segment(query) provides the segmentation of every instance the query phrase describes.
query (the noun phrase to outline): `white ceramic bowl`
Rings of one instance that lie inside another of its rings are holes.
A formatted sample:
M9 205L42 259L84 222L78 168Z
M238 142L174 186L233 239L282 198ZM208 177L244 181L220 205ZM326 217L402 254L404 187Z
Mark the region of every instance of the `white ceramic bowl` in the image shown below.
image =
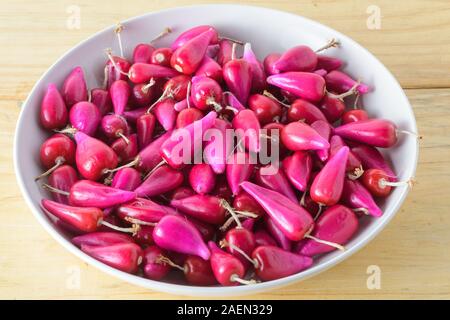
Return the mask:
M345 71L376 89L363 97L365 108L371 116L389 119L396 123L401 129L417 132L415 119L410 105L401 87L389 71L372 54L345 35L311 20L292 14L259 7L235 5L207 5L171 9L148 14L125 21L123 35L125 55L130 58L135 44L148 41L167 26L173 27L174 33L160 41L157 45L168 45L182 31L190 27L203 24L215 25L222 35L253 43L252 47L261 59L270 52L281 52L295 45L305 44L317 49L332 38L338 38L342 44L341 48L328 50L327 54L341 58L346 62ZM47 84L51 82L60 84L73 67L79 65L84 68L89 88L101 85L103 78L102 68L105 62L104 48L112 48L115 53L119 52L113 26L98 33L81 43L61 57L41 78L34 87L23 106L17 125L14 148L14 159L17 178L24 197L36 218L55 239L68 250L86 262L116 277L131 283L151 289L175 294L210 297L215 296L235 296L266 291L302 280L317 274L333 266L347 258L365 245L379 233L392 218L403 202L408 192L407 188L397 187L381 206L385 214L380 218L363 218L360 230L346 246L347 250L343 252L336 251L317 259L312 267L300 273L281 279L247 286L229 287L196 287L149 280L116 270L86 255L71 243L66 235L55 227L41 211L39 205L41 198L49 196L32 179L42 171L39 162L39 147L48 134L41 129L38 121L39 107ZM387 154L400 179L406 179L414 175L418 156L418 145L414 138L402 137L396 147L388 150Z

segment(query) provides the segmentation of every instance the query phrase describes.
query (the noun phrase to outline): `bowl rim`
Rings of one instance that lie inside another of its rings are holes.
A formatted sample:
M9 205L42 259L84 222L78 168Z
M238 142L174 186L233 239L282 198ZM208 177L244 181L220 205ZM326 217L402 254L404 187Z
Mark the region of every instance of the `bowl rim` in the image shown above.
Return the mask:
M377 236L391 220L400 208L409 192L409 188L404 188L391 209L391 213L384 219L374 226L370 234L347 250L328 260L296 274L280 279L243 286L226 287L218 286L212 287L184 285L152 280L120 271L109 266L87 255L60 234L50 221L46 219L36 204L32 200L27 188L23 174L19 169L18 138L24 115L31 98L40 83L53 69L57 64L81 45L93 40L101 34L113 31L114 26L109 26L95 33L68 50L51 65L36 82L23 104L16 125L13 151L14 167L18 184L25 201L35 217L48 233L67 250L82 260L108 274L132 284L142 287L167 293L188 296L237 296L261 292L295 283L321 273L343 261L361 249ZM260 10L270 12L279 16L289 16L327 32L333 33L342 39L361 50L383 68L396 86L395 90L400 91L410 110L412 121L409 125L417 132L417 124L412 107L405 93L398 82L392 74L371 52L349 37L334 29L308 18L290 12L259 6L236 4L206 4L202 5L192 5L176 7L150 12L123 20L124 24L143 19L149 19L155 15L180 11L198 9L206 10L211 9L219 10L221 8L233 9ZM416 173L419 154L419 145L416 141L411 177Z

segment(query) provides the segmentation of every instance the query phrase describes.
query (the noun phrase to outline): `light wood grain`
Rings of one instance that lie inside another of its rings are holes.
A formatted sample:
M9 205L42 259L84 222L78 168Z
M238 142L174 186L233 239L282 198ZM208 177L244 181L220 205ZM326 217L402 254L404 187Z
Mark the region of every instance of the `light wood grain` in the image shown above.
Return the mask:
M360 252L334 268L313 278L286 288L246 298L264 299L269 298L299 299L312 298L450 298L450 199L450 41L450 1L330 1L249 1L245 3L282 9L317 20L349 35L373 52L399 79L406 92L413 106L420 132L424 138L421 142L420 161L416 177L418 182L395 218L379 236ZM133 286L111 277L85 264L66 251L39 226L24 202L17 186L12 165L12 141L20 102L25 99L34 82L61 54L89 35L120 20L149 11L180 5L188 5L189 1L135 1L131 4L121 1L96 2L76 1L82 10L82 26L80 30L67 30L65 26L67 15L65 11L71 1L1 1L0 25L1 35L0 66L2 81L0 88L0 209L2 216L0 227L0 298L113 299L176 299L180 297L150 291ZM381 30L368 30L366 26L366 7L372 4L380 6L383 16ZM382 272L382 290L368 290L366 286L368 265L378 265ZM67 284L74 267L81 271L81 286L72 290Z

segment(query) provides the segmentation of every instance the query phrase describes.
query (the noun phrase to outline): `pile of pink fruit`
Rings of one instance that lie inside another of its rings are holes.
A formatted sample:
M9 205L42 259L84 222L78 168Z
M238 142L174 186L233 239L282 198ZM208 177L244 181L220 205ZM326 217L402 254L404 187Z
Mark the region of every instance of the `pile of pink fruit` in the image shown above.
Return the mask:
M342 60L322 54L329 48L340 46L335 39L315 51L307 46L298 45L281 54L273 53L259 61L248 43L220 36L214 27L203 25L185 31L168 47L156 48L155 44L171 30L167 30L152 42L137 44L130 59L106 51L103 87L88 90L82 67L75 67L61 86L49 83L40 107L40 123L52 135L41 145L40 160L45 172L36 179L53 199L42 199L41 207L51 220L71 237L73 244L92 257L114 268L155 280L168 279L197 286L249 284L277 279L295 274L313 265L314 258L334 250L345 250L344 246L358 230L361 216L382 216L376 200L388 196L393 187L408 184L400 181L378 149L395 146L400 131L392 121L372 118L360 108L361 98L370 88L341 71ZM229 130L239 131L241 135L215 144L215 148L208 148L214 141L205 141L204 133L210 128L224 134ZM278 155L274 161L263 163L257 158L264 144L269 144L267 153ZM194 152L180 161L180 133L189 139L182 141L182 149ZM200 163L191 161L197 152L203 153ZM120 26L116 31L121 50Z

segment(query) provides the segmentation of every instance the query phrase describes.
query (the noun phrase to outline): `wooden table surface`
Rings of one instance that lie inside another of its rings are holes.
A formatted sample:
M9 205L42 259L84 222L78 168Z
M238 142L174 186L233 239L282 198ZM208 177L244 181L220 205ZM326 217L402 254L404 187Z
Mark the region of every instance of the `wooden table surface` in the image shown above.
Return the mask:
M239 2L289 11L319 21L348 35L373 52L399 80L412 104L421 136L420 161L416 177L418 182L397 215L381 234L365 248L341 264L315 277L279 290L247 297L257 299L293 299L422 298L450 298L450 19L450 1L403 0L399 1L315 0L253 1ZM21 102L25 100L34 83L52 63L66 51L88 36L123 19L160 9L191 4L183 0L147 1L95 1L79 0L61 1L1 0L0 25L0 69L2 81L0 90L0 298L109 299L175 299L179 297L146 290L123 282L87 265L69 253L48 235L32 216L21 195L16 182L12 161L13 136ZM367 267L377 265L381 271L381 289L369 290L367 286ZM67 29L66 24L73 8L80 9L81 29ZM378 9L381 14L381 24L376 29L371 18ZM202 4L209 1L195 1Z

